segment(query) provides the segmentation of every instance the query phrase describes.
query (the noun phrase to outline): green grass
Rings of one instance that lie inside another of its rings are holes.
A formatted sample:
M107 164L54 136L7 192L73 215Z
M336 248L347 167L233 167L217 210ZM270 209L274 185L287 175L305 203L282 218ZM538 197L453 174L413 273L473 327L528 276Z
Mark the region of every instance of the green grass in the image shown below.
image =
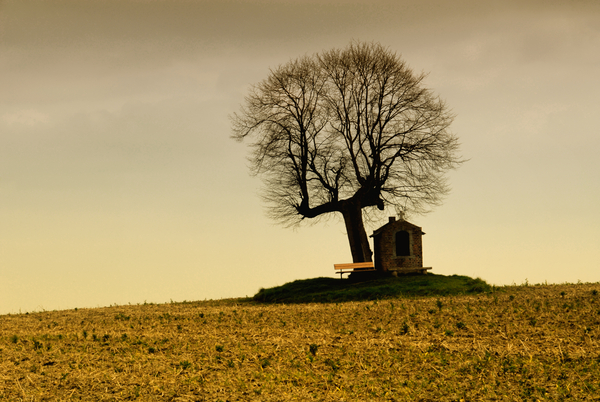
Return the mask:
M492 287L480 278L475 279L465 276L453 275L449 276L430 274L424 275L417 274L395 277L375 277L371 279L365 278L361 280L351 279L318 278L294 281L281 286L261 290L253 297L254 301L266 303L297 303L320 302L337 302L386 299L395 297L418 296L440 296L481 293L491 291Z

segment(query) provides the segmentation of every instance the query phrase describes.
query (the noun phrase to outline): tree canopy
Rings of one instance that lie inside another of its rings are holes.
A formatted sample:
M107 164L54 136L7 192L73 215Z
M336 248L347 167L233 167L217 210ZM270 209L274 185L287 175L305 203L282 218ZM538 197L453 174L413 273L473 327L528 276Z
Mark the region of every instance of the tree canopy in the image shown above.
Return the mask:
M337 49L295 59L272 70L266 79L251 88L240 111L232 116L234 138L240 141L248 139L253 150L250 159L252 172L262 177L264 184L263 196L269 207L269 216L286 225L294 225L306 218L313 218L337 212L343 215L354 262L371 261L371 252L363 222L364 218L377 219L385 209L393 208L396 212L423 213L440 204L449 190L445 173L461 164L458 139L449 129L454 117L443 101L422 85L426 74L415 74L400 57L379 44L355 42L344 49Z

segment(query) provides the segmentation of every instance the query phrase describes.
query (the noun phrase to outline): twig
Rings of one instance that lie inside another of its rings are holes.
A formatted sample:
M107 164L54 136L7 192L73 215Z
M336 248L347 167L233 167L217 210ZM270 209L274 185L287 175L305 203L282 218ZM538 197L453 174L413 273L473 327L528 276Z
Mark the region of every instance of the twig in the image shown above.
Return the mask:
M26 393L22 386L21 385L18 379L15 379L16 382L20 389L23 394L24 400L26 397Z

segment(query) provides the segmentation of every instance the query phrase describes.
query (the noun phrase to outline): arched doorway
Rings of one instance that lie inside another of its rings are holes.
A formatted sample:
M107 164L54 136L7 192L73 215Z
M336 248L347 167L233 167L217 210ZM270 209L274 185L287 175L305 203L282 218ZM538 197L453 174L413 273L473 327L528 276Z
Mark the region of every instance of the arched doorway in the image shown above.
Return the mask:
M395 237L395 242L396 256L411 256L410 249L410 235L407 231L404 230L396 232Z

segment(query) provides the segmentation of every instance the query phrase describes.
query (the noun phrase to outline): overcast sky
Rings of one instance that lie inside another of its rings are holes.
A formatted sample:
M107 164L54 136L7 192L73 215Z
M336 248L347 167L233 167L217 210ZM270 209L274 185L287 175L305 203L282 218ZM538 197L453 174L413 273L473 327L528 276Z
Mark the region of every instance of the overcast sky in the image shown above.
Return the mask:
M459 136L467 163L449 175L453 190L444 203L430 214L410 218L424 230L424 263L439 274L465 274L493 283L600 282L600 1L507 1L301 0L41 1L0 1L0 313L133 303L196 300L252 295L260 289L307 277L333 276L333 263L352 262L343 224L338 218L292 230L274 225L267 217L258 195L261 182L247 173L247 146L231 141L229 115L238 110L249 87L265 78L273 67L303 55L346 46L353 40L376 41L400 55L416 71L429 73L425 84L446 101L457 117L451 129Z

